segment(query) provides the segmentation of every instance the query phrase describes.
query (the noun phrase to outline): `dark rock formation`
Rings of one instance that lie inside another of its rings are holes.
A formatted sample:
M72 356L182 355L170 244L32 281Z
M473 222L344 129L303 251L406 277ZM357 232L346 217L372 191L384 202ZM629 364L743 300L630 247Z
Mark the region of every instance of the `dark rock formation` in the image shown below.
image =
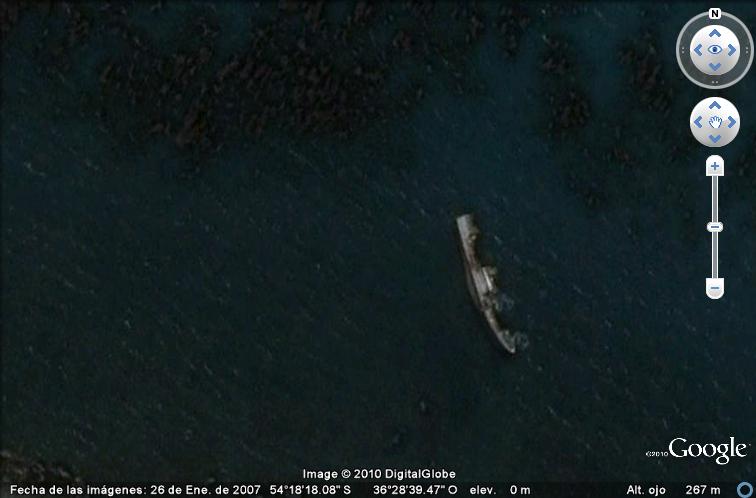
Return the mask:
M80 479L73 474L69 469L62 465L36 460L28 460L3 449L0 453L0 475L3 483L62 483L60 484L80 482Z

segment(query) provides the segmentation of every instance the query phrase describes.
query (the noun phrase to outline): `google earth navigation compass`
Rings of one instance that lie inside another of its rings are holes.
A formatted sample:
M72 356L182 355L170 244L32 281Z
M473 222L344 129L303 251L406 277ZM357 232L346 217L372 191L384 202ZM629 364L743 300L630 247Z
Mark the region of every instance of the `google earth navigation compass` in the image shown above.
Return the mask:
M753 39L746 25L736 17L713 7L708 13L703 13L692 18L682 29L677 40L677 61L685 76L697 85L709 89L726 88L735 84L746 75L753 61Z
M676 52L678 63L684 75L698 86L709 89L718 89L730 87L742 79L750 69L753 59L753 39L747 27L736 17L717 8L712 8L707 12L693 17L682 29L677 39ZM689 120L690 130L698 142L707 147L720 148L725 146L737 137L740 126L740 116L735 106L729 101L720 97L709 97L699 102L692 111ZM720 299L724 294L724 278L720 278L718 269L719 237L725 226L719 219L718 200L718 178L724 175L724 159L718 155L710 155L706 161L706 175L711 177L711 220L706 226L711 235L711 277L706 279L706 295L712 299Z

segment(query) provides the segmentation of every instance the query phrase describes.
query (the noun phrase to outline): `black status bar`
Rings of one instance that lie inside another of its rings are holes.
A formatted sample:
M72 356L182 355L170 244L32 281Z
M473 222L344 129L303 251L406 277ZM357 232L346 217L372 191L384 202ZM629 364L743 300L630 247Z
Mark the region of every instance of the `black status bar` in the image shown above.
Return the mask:
M591 498L648 497L652 498L687 497L727 497L750 498L754 493L753 485L749 481L726 482L590 482L574 483L537 482L456 482L452 481L424 482L401 481L397 482L381 482L351 481L345 482L306 482L186 483L86 483L82 482L64 483L20 483L6 482L2 484L2 496L26 497L37 496L54 497L85 496L114 497L136 496L163 497L207 497L234 496L239 497L274 496L482 496L552 498L566 498L570 497Z

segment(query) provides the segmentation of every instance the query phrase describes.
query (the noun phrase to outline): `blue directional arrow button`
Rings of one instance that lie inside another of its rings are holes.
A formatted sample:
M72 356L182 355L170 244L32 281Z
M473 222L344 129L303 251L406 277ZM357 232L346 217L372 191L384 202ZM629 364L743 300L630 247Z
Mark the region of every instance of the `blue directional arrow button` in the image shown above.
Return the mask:
M741 116L735 106L727 99L718 96L702 99L691 111L687 120L691 134L703 146L714 148L726 146L735 139L741 127ZM727 66L724 61L721 66Z
M687 77L699 85L708 88L724 88L731 85L743 76L750 66L750 62L746 64L739 63L742 58L752 59L755 53L752 40L745 44L741 36L734 32L736 20L732 17L733 27L726 26L728 22L700 25L689 22L678 37L677 60ZM708 146L712 146L706 134L702 134L701 139ZM725 135L718 146L727 141L729 137ZM744 31L748 29L738 21ZM731 18L723 13L722 18ZM720 104L724 98L717 98Z

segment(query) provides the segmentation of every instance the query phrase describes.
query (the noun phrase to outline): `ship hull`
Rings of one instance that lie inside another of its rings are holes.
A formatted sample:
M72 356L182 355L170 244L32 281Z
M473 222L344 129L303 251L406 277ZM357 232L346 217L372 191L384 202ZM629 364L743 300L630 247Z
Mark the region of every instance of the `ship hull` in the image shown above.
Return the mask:
M466 214L456 218L463 259L467 286L474 305L483 315L491 332L497 343L509 353L516 353L516 344L513 334L501 325L496 308L497 291L478 259L475 244L480 232L471 214Z

